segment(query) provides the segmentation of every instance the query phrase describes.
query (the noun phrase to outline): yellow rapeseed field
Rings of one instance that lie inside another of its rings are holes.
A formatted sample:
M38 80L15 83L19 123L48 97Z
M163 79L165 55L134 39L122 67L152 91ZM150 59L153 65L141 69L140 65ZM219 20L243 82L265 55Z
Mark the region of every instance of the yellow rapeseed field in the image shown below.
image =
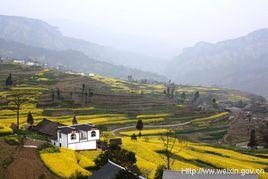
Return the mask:
M266 158L257 157L240 153L232 150L212 147L213 146L207 146L204 144L200 144L188 142L176 142L174 149L175 155L178 156L175 160L174 164L172 165L172 169L176 170L180 170L183 168L190 168L194 169L203 167L197 163L207 164L215 168L238 169L238 170L245 169L252 169L254 172L257 169L264 169L268 167L268 159ZM163 149L163 145L159 139L159 137L148 137L146 141L144 137L140 138L136 141L130 139L130 137L123 137L123 148L130 150L136 153L138 167L140 168L144 175L150 178L153 178L157 166L163 164L163 160L157 152L158 151ZM259 176L259 178L266 179L267 177L266 173ZM181 160L180 157L184 159L185 160Z
M63 178L68 178L77 171L78 171L87 176L93 174L83 168L84 167L92 166L93 162L89 157L88 159L85 155L79 154L78 155L75 151L63 148L60 148L60 152L58 153L41 153L40 156L47 168L55 174Z

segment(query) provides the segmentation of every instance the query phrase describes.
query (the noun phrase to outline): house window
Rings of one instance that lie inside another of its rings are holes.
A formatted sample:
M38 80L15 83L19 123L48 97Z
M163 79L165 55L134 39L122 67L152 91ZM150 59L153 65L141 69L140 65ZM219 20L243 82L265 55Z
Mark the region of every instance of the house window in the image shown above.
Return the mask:
M88 138L87 133L86 131L81 131L80 134L80 140L86 140Z
M96 132L94 131L91 132L91 137L96 137Z
M71 140L75 140L76 138L76 134L71 134Z

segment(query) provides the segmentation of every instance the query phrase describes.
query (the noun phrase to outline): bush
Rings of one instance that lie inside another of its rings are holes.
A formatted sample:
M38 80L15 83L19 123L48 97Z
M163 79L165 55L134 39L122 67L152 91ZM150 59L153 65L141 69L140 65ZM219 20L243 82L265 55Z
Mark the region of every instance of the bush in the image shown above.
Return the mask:
M22 143L22 138L19 136L5 136L4 138L5 142L9 144L10 145L18 145Z
M125 178L130 179L139 179L139 177L132 173L126 170L120 170L118 174L116 175L116 179L127 179Z
M1 163L3 168L7 168L14 160L15 159L11 156L7 158L2 161L2 163Z
M86 179L89 177L85 175L80 171L76 170L75 173L70 176L70 179Z
M120 148L116 149L110 149L106 151L105 152L100 154L94 161L97 169L101 168L103 166L107 163L109 159L118 164L124 167L128 168L134 166L137 160L134 153L131 151L130 151L123 149Z
M43 144L36 149L41 153L58 153L59 151L59 149L55 146L50 144L50 143L47 142Z
M163 171L167 168L163 165L159 165L157 168L156 172L155 173L154 179L162 179L163 173Z

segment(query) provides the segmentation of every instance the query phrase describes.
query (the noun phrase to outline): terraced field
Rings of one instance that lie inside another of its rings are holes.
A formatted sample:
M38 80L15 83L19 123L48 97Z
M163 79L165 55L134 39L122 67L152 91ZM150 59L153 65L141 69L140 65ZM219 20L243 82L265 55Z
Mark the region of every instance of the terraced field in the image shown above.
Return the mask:
M204 111L197 109L190 104L195 92L199 91L201 96L210 96L217 99L217 103L234 103L241 100L250 102L252 95L232 90L215 88L180 86L176 87L177 97L184 91L186 95L186 103L177 105L177 101L168 97L162 92L166 89L164 84L144 84L97 76L92 77L60 72L55 70L41 67L30 67L12 63L1 63L0 68L0 135L11 133L10 124L16 122L16 113L11 99L19 92L27 101L21 108L20 122L21 126L25 125L28 112L32 113L36 124L44 118L70 125L74 115L80 123L93 123L102 129L102 137L105 132L111 139L111 130L126 126L131 127L127 130L119 132L123 135L123 147L136 153L138 166L141 170L143 175L153 178L157 166L163 163L160 152L163 147L158 137L171 129L186 142L176 144L176 154L172 168L178 170L185 168L215 168L264 169L268 168L268 161L265 153L247 155L241 152L210 146L205 143L219 145L229 126L229 113L216 110L208 110ZM92 174L92 170L86 170L94 166L94 159L101 151L92 151L76 152L65 149L61 149L60 153L42 153L41 157L45 165L58 176L65 177L70 177L76 170L88 175ZM133 133L138 134L131 126L135 126L138 119L142 119L144 125L159 126L158 128L145 128L142 132L143 136L136 141L131 140L130 137ZM10 88L5 88L4 81L11 72L15 84ZM175 125L187 122L187 125ZM260 177L266 178L267 174ZM168 125L171 127L160 127Z

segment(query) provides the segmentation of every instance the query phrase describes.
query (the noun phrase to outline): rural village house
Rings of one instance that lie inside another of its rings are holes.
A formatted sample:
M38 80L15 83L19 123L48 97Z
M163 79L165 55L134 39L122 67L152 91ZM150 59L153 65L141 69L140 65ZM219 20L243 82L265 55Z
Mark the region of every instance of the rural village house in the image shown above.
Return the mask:
M42 121L32 128L32 130L37 132L40 134L44 135L49 138L52 144L57 146L60 147L65 147L74 150L86 150L97 149L97 141L98 141L100 137L100 133L98 129L93 126L95 125L89 124L78 124L70 126L67 126L60 123L55 122L45 119L42 120Z

